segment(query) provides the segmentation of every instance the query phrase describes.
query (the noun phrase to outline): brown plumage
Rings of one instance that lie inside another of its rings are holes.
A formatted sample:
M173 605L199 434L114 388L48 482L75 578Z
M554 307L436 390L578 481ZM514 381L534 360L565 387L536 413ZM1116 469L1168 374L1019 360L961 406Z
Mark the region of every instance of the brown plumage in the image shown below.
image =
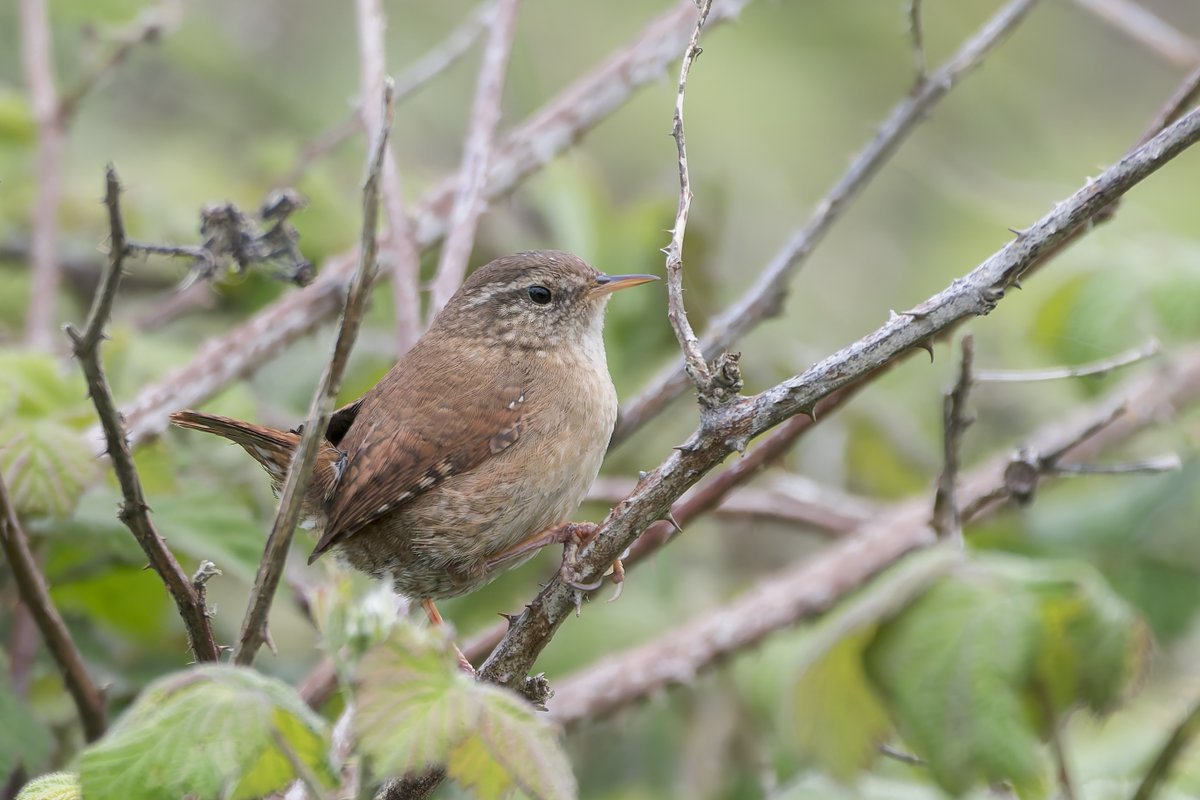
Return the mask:
M653 279L649 276L605 276L568 252L540 251L501 258L477 270L451 299L424 336L371 391L334 415L304 507L321 535L309 562L333 548L355 567L380 578L391 577L398 592L419 599L447 597L469 592L535 552L539 533L567 521L596 476L616 418L617 402L605 358L602 334L603 313L611 291ZM175 424L217 434L238 443L266 468L277 491L299 435L186 410L171 416Z

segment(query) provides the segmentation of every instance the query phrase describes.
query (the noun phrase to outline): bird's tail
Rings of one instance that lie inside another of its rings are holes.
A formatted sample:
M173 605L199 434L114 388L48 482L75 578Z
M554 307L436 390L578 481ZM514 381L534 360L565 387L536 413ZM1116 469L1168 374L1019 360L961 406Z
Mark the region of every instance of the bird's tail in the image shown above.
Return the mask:
M223 437L239 445L267 471L276 492L281 489L300 438L299 434L216 415L187 410L170 414L170 421L179 427L197 430ZM315 464L310 495L325 498L336 483L336 473L340 452L327 441L323 441Z

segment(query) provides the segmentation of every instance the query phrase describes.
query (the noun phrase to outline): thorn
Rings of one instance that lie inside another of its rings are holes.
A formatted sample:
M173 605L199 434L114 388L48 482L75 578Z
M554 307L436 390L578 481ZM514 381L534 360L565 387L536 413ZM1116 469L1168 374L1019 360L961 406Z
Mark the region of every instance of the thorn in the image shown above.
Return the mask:
M514 626L519 619L521 615L514 614L510 614L503 612L498 612L500 616L506 620L507 624L510 629Z
M815 405L807 408L802 408L797 412L809 418L812 422L816 423Z
M573 601L576 619L581 617L581 608L583 596L583 592L577 589L573 592Z
M931 342L927 340L919 343L916 346L924 350L928 353L930 359L930 363L934 363L934 350Z
M668 511L663 518L666 521L671 524L677 533L682 533L683 530L680 524L674 516L672 511Z
M1024 289L1021 283L1019 278L1015 278L1010 281L1010 286L1018 290Z
M1024 230L1011 227L1009 227L1006 229L1016 236L1020 237L1024 234Z

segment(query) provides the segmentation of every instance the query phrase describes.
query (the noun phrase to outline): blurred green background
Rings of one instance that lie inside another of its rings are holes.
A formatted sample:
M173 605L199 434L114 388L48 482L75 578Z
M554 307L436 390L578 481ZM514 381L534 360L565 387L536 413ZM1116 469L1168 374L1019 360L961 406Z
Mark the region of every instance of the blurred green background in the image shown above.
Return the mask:
M823 243L795 281L784 316L763 325L740 346L748 391L758 391L856 339L969 270L1131 146L1184 74L1068 0L1044 0L1012 37L938 107ZM227 199L249 211L294 168L306 144L350 117L358 84L353 4L288 0L185 2L177 24L156 44L140 46L87 97L67 136L58 248L69 268L59 301L60 320L83 320L108 231L100 199L106 162L118 167L129 235L145 241L194 242L200 206ZM687 133L695 200L685 249L689 308L696 329L739 294L821 198L914 80L901 0L753 2L738 21L710 32L688 88ZM0 297L1 468L29 451L45 468L20 488L20 500L60 608L118 709L149 679L183 666L186 642L168 598L115 515L117 493L75 435L93 419L75 367L21 350L30 271L22 253L33 207L35 130L22 77L16 4L0 6ZM1142 690L1102 725L1077 713L1067 731L1079 780L1103 792L1136 777L1171 724L1200 693L1198 500L1200 417L1188 410L1128 446L1125 456L1179 451L1185 468L1174 475L1077 478L987 525L979 547L1089 562L1145 617L1156 641ZM683 689L570 733L568 745L585 798L741 797L927 796L909 766L885 762L853 789L830 783L798 738L793 695L807 632L786 632ZM1168 353L1200 335L1200 153L1188 152L1133 192L1113 221L1074 247L972 326L981 368L1031 368L1098 359L1157 337ZM483 216L472 265L515 249L572 249L605 271L660 272L678 189L671 121L675 67ZM593 603L564 627L538 664L552 679L705 612L772 569L816 550L824 538L779 522L706 519L630 578L619 603ZM189 568L204 556L226 573L211 584L219 640L234 637L275 502L255 464L216 439L174 432L137 452L156 521ZM920 357L891 372L802 441L779 468L883 501L928 491L940 467L941 395L955 361L943 345L932 367ZM294 288L254 273L213 285L210 304L156 326L150 320L185 273L179 263L135 260L119 300L105 357L119 402L193 357L202 343ZM522 5L500 125L509 129L632 35L668 2L529 0ZM397 109L393 142L411 200L457 168L476 75L479 48ZM294 219L306 257L318 264L357 241L364 141L357 136L311 165L294 185L310 202ZM965 438L967 464L1017 445L1025 433L1116 384L1117 377L982 388L972 398L977 423ZM330 343L328 330L300 342L203 408L281 425L302 418ZM676 353L660 286L616 298L608 322L610 365L623 400ZM124 0L54 0L50 3L58 83L71 87L144 6ZM559 563L556 551L441 609L464 636L521 607ZM387 3L389 69L398 73L471 11L471 2ZM694 428L698 415L687 398L609 457L604 474L626 478L655 465ZM29 700L39 722L55 733L34 771L67 760L78 743L56 669L44 655L35 664ZM923 4L928 61L937 66L999 6L982 0L928 0ZM262 654L259 667L295 682L318 657L317 637L283 589L272 624L279 655ZM378 291L343 393L350 400L375 382L394 359L389 291ZM1192 0L1147 0L1142 5L1200 39L1200 5ZM0 632L10 641L14 586L2 572ZM1180 791L1200 793L1200 758L1185 762ZM591 504L581 514L597 520L607 509Z

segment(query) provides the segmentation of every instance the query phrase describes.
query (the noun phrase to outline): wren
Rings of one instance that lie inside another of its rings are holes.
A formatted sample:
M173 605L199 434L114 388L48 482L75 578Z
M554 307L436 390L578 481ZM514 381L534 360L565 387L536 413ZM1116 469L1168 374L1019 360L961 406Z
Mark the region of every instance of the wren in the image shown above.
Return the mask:
M604 275L571 253L539 250L502 257L476 270L445 305L428 330L368 393L333 414L302 509L319 537L308 563L332 549L352 566L379 579L391 579L397 592L424 603L432 618L438 619L431 600L470 593L551 543L564 541L592 528L567 522L597 475L617 417L617 397L608 369L602 332L605 309L612 292L657 279L649 275ZM265 468L278 494L300 437L298 431L285 431L194 411L172 413L173 424L219 435L240 445Z

